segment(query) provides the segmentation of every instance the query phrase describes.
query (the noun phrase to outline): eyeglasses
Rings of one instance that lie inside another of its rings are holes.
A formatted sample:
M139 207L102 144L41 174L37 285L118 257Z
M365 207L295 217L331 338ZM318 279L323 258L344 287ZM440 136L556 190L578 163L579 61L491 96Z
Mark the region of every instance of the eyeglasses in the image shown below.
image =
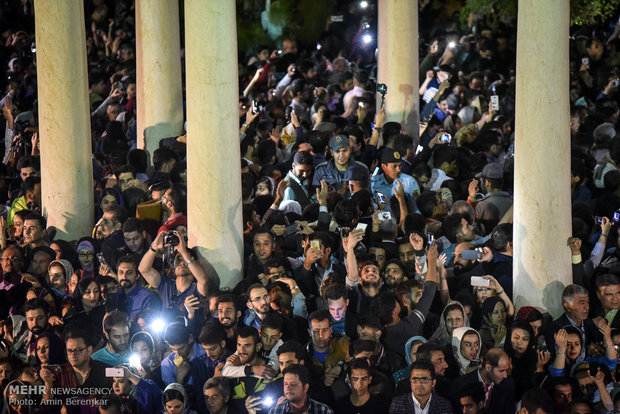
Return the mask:
M69 354L79 354L83 352L83 351L87 349L87 347L83 347L85 348L71 349L66 349L66 353Z
M268 295L266 295L262 297L258 297L256 298L251 300L252 303L258 303L262 301L268 301L270 300L270 296Z
M414 377L409 380L413 383L418 383L425 384L429 383L432 379L428 377Z
M15 262L21 259L20 257L11 257L9 258L1 258L0 261L5 262L12 261L10 262Z
M94 253L92 252L82 252L78 253L78 256L81 257L90 257L94 256Z

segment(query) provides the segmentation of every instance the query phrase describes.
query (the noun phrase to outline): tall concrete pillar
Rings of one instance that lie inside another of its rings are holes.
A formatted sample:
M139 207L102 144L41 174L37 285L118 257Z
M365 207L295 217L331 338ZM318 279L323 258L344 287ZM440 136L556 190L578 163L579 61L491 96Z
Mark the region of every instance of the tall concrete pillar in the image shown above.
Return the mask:
M186 90L187 109L188 225L190 244L199 246L202 254L217 272L222 286L233 286L241 279L243 254L241 181L240 176L240 156L238 114L238 99L237 38L235 12L235 1L216 2L200 0L185 0Z
M388 89L385 106L388 121L400 122L417 143L419 130L419 95L418 22L418 1L388 0L379 0L378 9L378 82L387 84ZM380 95L378 94L377 105L380 105Z
M519 0L517 48L514 197L514 298L517 309L524 305L542 306L547 309L556 317L562 313L561 296L563 287L572 281L570 250L567 246L567 240L571 233L570 160L569 103L569 3L564 0L550 0L542 2L535 0Z
M52 1L35 1L39 129L41 162L43 214L47 217L49 226L54 226L58 229L57 238L74 239L91 233L94 217L94 209L92 175L90 122L83 0L65 0L60 2Z
M183 131L183 101L180 45L179 0L136 0L136 9L137 107L137 133L138 147L147 150L151 155L158 147L159 139L181 135Z

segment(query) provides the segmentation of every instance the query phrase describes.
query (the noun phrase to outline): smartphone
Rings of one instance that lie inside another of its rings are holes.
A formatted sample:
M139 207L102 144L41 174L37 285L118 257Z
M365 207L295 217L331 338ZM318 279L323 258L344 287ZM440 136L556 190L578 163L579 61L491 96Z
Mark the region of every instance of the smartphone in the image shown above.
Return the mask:
M258 112L258 106L256 100L252 100L251 104L251 108L252 114L257 114Z
M377 204L381 205L385 205L387 204L387 200L384 194L380 192L377 192Z
M296 233L300 230L299 224L296 222L286 227L283 233L283 236L286 237L290 236Z
M340 233L341 237L348 237L352 230L348 227L345 227L340 229Z
M471 286L484 287L489 287L490 285L490 280L485 278L481 276L472 276L471 279Z
M499 109L499 96L497 95L493 95L489 98L491 98L491 109L494 111L498 111Z
M206 299L200 299L199 301L198 308L208 308L209 306L209 301Z
M474 250L463 250L461 254L462 259L467 260L478 260L482 259L482 254L480 251Z
M114 377L123 377L124 375L124 370L121 368L107 367L105 370L105 376L109 378Z
M310 247L312 248L320 251L320 241L318 240L311 240L310 243Z
M332 22L342 22L343 20L343 15L332 15L331 18Z
M379 215L379 217L380 219L385 221L386 220L390 220L391 218L391 213L389 212L381 212Z
M620 211L615 211L613 214L613 221L614 223L618 223L620 220Z
M261 404L266 407L271 407L273 406L275 402L273 398L269 396L264 396L266 397L261 398Z
M420 145L418 145L416 149L416 151L415 155L417 155L424 150L424 147Z
M600 216L596 216L595 219L598 224L601 224L602 222L602 217Z
M587 57L583 57L582 60L582 65L589 66L589 58Z
M365 232L368 225L365 223L358 223L356 227L355 226L355 230L361 230Z
M433 233L427 233L427 245L430 247L434 241L435 240L434 235Z
M183 361L183 357L179 356L178 356L173 359L173 364L174 362L175 366L179 367Z
M451 134L447 133L442 133L439 139L439 141L442 143L450 143L452 138Z

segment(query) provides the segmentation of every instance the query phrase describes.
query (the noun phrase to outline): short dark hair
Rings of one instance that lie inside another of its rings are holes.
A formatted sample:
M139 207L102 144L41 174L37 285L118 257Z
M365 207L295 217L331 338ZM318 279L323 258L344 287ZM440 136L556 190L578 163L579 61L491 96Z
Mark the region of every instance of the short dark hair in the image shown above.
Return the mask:
M179 212L185 214L187 210L187 190L185 186L180 184L174 184L169 188L170 192L169 196L170 200L174 207L176 212Z
M436 192L432 191L425 191L416 199L416 203L421 214L427 219L433 217L433 213L435 208L439 202L438 197Z
M131 173L134 177L135 179L136 175L136 170L137 169L130 165L125 164L119 167L114 173L117 179L119 179L121 174L126 173Z
M21 157L17 163L17 170L20 170L24 168L32 168L38 171L40 171L40 163L39 158L36 157L31 155L26 155Z
M443 348L437 344L428 342L419 346L416 353L417 359L422 359L432 361L432 353L440 351L445 354Z
M112 327L116 327L120 326L125 325L129 327L129 315L121 311L116 310L106 313L102 321L103 331L109 335L110 331L111 331Z
M377 351L378 344L374 341L365 339L357 339L357 340L350 342L349 348L349 352L352 357L362 352L372 352L374 355Z
M471 383L464 386L459 390L458 397L459 399L465 397L470 397L475 404L485 401L485 397L484 390L481 382L475 382L475 383Z
M458 153L456 149L449 146L443 145L439 145L441 146L437 146L433 154L434 164L435 168L439 168L443 163L450 163L458 160Z
M136 232L142 233L144 231L144 227L142 222L143 221L138 218L134 217L130 217L124 222L123 227L123 233L127 233Z
M325 300L338 300L342 298L346 301L348 298L348 289L344 284L340 283L331 283L325 290L324 297L325 295Z
M309 325L311 326L311 322L314 320L319 321L330 320L330 314L328 310L322 309L324 310L318 310L314 311L309 315L308 320Z
M237 296L229 293L226 293L219 296L218 297L216 303L216 308L219 307L220 302L221 303L233 303L234 307L237 312L239 310L239 306L237 302Z
M35 191L34 190L36 185L41 184L41 178L37 176L29 176L21 185L21 189L24 194Z
M43 299L37 298L27 300L24 306L24 314L29 311L37 309L42 309L46 315L47 314L49 313L50 307L47 302L46 303Z
M413 362L410 367L410 376L414 369L415 370L426 370L430 372L432 380L433 379L437 378L436 377L434 366L430 361L422 359Z
M259 234L268 234L270 237L273 244L274 239L274 235L272 234L270 229L266 227L259 227L254 233L252 237L252 241L254 241L255 237Z
M377 315L371 314L365 314L367 315L363 315L358 319L357 326L362 327L368 327L373 328L378 330L382 330L383 328L383 324L382 326L381 321Z
M179 322L174 322L167 327L165 331L164 338L165 342L169 345L179 345L184 344L188 342L191 336L191 332L186 326Z
M127 220L128 216L128 214L127 210L123 207L119 205L110 205L104 209L104 213L108 212L112 213L112 220L114 224L119 223L123 223Z
M294 159L294 164L299 165L306 165L313 166L314 162L314 158L310 152L308 151L300 151L295 154Z
M295 357L300 361L304 360L306 357L306 351L303 345L298 342L294 340L290 340L285 342L277 349L276 353L279 357L282 353L287 353L291 352L295 353Z
M118 259L116 265L117 269L120 264L124 263L128 263L133 264L136 270L137 271L138 271L139 261L139 257L134 253L130 253L132 254L127 254L122 256Z
M251 293L252 290L262 288L267 290L267 288L260 283L255 283L251 285L250 285L247 290L246 292L247 300L250 301L250 297Z
M464 217L469 223L469 216L464 213L455 213L447 216L444 220L442 225L442 229L447 239L452 243L457 243L457 234L462 231L462 220Z
M620 283L620 277L618 277L618 275L610 273L606 273L600 275L596 277L595 283L596 287L597 290L603 287L605 287L615 285L619 285Z
M210 345L219 344L223 341L226 341L227 337L226 332L220 324L216 323L208 323L202 327L200 333L198 337L198 342L203 345Z
M305 366L298 364L293 364L283 370L283 376L287 374L295 375L299 378L300 382L304 385L308 385L310 383L311 377L309 370Z
M84 342L86 346L92 346L92 341L90 336L89 333L83 330L79 329L69 329L65 334L64 338L65 344L70 339L82 339Z
M284 327L284 320L282 316L278 313L268 313L262 321L261 326L261 330L266 329L272 329L277 331L282 332Z
M538 410L542 410L545 414L552 414L554 411L554 403L552 399L549 394L545 392L538 389L529 389L523 396L521 400L521 407L526 408L528 413L532 413L539 412Z
M237 339L240 338L247 338L251 337L254 339L254 343L255 345L259 343L260 341L260 337L256 328L250 326L246 326L238 329L237 335Z
M348 366L348 375L350 376L353 369L361 369L366 370L370 375L371 371L371 368L367 360L363 358L354 358L347 364Z
M504 223L496 226L492 231L490 236L492 247L499 252L506 251L506 247L508 243L513 241L513 227L512 223Z
M47 225L47 222L45 218L41 214L34 212L30 212L24 219L24 221L29 220L34 220L38 222L42 229L46 229Z
M173 161L177 162L176 154L171 149L167 148L159 148L153 152L152 160L154 168L159 171L163 166L166 162Z

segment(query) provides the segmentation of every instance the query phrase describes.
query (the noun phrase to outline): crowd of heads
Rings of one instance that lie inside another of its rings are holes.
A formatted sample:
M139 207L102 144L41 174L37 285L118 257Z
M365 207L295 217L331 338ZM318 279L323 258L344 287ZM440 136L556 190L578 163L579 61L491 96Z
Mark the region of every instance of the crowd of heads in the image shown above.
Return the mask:
M565 251L556 252L572 259L572 284L545 291L563 304L561 315L534 303L515 308L513 274L513 187L515 144L516 25L472 15L467 22L431 1L420 4L419 124L401 123L389 118L390 95L403 93L397 85L377 83L377 3L357 1L335 7L318 39L297 39L289 33L239 52L239 134L241 178L244 265L241 274L217 274L193 246L188 246L186 136L164 138L152 155L137 147L135 7L132 1L91 0L84 2L91 125L95 228L74 240L64 240L48 222L42 203L41 172L37 110L36 51L32 0L3 6L0 63L7 70L0 83L5 92L0 102L5 120L4 157L0 166L0 200L6 207L0 221L0 379L7 412L167 413L356 412L571 413L609 412L620 409L620 315L620 143L619 126L620 23L570 29L570 110L572 233ZM270 35L277 28L263 20ZM550 142L549 157L557 157Z

